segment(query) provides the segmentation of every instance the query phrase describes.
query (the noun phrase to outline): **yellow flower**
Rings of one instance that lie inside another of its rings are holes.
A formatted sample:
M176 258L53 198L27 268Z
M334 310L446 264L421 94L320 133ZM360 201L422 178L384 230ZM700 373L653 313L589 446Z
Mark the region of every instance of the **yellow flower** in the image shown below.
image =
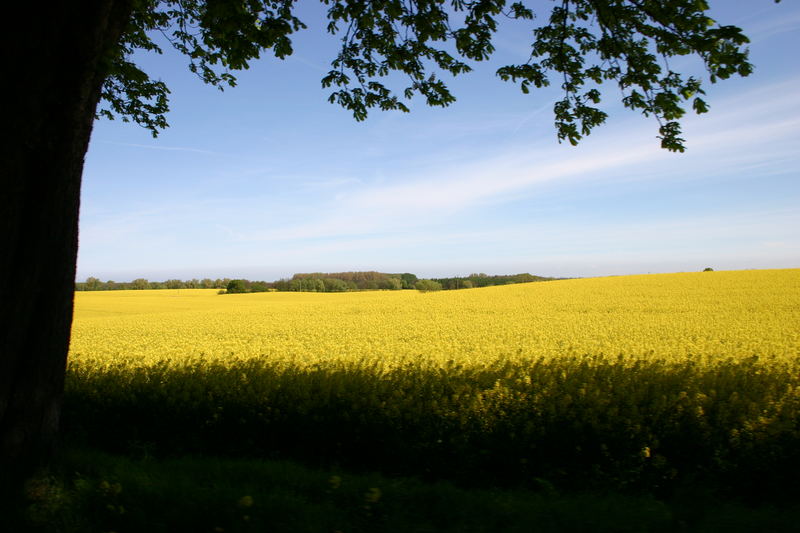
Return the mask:
M381 499L382 493L380 489L373 487L366 492L364 496L365 501L369 503L376 503Z

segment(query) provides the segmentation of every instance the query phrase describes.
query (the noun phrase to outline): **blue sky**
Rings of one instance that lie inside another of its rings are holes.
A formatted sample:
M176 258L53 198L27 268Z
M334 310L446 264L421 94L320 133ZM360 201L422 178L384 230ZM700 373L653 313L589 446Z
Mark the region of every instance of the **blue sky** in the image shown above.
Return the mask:
M656 121L623 109L612 86L607 89L603 104L612 117L577 147L557 143L551 111L556 92L548 90L522 95L518 88L493 76L497 66L525 60L529 43L527 26L514 24L498 37L496 58L450 84L459 101L446 109L429 109L420 101L411 101L411 114L374 112L366 122L356 123L348 112L330 103L319 83L336 51L336 39L327 36L315 3L304 3L301 17L310 27L295 38L295 54L284 62L266 57L238 75L239 86L221 93L188 73L185 58L173 52L136 58L152 77L164 80L172 91L169 127L155 140L145 129L120 121L97 121L85 165L81 212L78 280L91 276L112 280L223 277L273 280L300 271L378 270L432 276L524 272L556 276L588 276L723 269L800 267L800 6L792 3L711 1L714 16L720 23L739 25L750 38L755 74L706 86L711 113L682 120L688 151L677 155L658 148ZM702 74L699 63L685 58L672 68Z

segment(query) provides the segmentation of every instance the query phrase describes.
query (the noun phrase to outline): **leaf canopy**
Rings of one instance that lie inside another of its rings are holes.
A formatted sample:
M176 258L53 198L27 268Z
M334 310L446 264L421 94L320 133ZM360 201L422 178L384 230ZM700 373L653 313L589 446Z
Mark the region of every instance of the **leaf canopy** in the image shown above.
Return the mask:
M515 82L524 93L555 84L563 91L553 108L558 139L575 145L608 117L601 107L604 86L615 85L625 107L656 119L662 147L673 152L686 150L679 121L689 109L699 114L707 112L702 80L671 69L671 57L693 55L702 60L711 83L736 75L745 77L753 71L746 46L749 41L738 27L720 24L708 16L709 2L702 0L554 0L546 13L532 10L523 3L500 0L320 0L328 19L327 31L339 37L341 46L331 61L331 70L321 80L323 87L332 89L328 99L350 111L357 120L365 120L370 109L410 111L405 102L418 94L428 105L446 107L456 100L441 75L458 76L472 71L471 62L489 61L494 51L493 40L504 18L531 22L530 56L518 63L500 66L495 72L502 80ZM99 116L137 122L155 135L166 126L169 90L163 82L153 80L130 60L137 50L163 53L155 39L159 35L189 59L189 69L204 82L222 89L236 85L235 71L246 69L266 51L283 60L292 54L292 35L307 27L294 13L298 0L135 0L131 21L113 57L103 90ZM408 82L399 89L389 86L387 78L399 74Z

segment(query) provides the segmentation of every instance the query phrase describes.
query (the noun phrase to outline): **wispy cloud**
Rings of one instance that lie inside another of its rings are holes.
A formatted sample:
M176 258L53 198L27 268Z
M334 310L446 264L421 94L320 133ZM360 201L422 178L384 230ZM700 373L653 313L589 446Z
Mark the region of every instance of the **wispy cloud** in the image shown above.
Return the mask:
M180 147L159 145L149 145L133 143L128 143L102 140L92 141L107 144L129 147L151 149L149 150L170 151L187 152L221 156L228 156L228 154L188 147Z
M291 61L296 61L304 65L314 71L322 74L327 73L330 69L330 65L327 66L320 63L312 60L302 54L298 53L294 53L291 57Z
M800 114L786 83L719 101L716 113L687 119L688 154L671 154L659 148L648 123L633 118L620 123L577 148L542 142L537 146L517 145L498 153L488 152L463 160L459 164L431 165L423 173L409 177L394 172L382 183L368 186L356 177L317 182L318 187L342 187L334 201L320 203L311 215L300 223L278 224L265 229L250 227L236 231L237 240L244 242L273 242L341 238L360 238L391 232L406 232L443 223L472 209L490 206L500 209L504 203L518 201L520 195L532 195L541 186L575 187L588 183L626 181L674 180L678 169L709 175L758 169L762 172L777 160L795 160L800 137Z
M615 169L633 166L645 168L647 172L640 173L640 179L650 179L651 169L659 171L653 164L663 162L670 165L686 158L713 156L722 149L737 156L737 165L748 161L754 164L763 159L762 147L776 147L776 141L792 140L795 144L800 143L800 109L789 87L796 86L794 81L721 101L716 107L722 111L701 117L690 117L685 121L690 134L688 155L670 154L659 148L649 132L650 125L632 120L619 124L611 131L600 132L601 140L586 140L588 146L556 148L546 143L537 147L519 146L453 167L432 169L424 176L410 180L397 178L392 184L354 193L345 199L349 206L364 209L413 212L464 208L543 183L578 177L585 179L604 179ZM715 160L715 164L726 166L728 162ZM792 151L788 155L797 155Z
M800 10L789 11L788 8L793 4L787 3L787 5L769 6L759 13L769 13L769 18L762 20L748 28L745 32L752 42L762 41L777 35L789 32L797 32L800 28ZM744 20L739 23L747 23Z
M800 234L791 228L800 227L800 214L792 210L771 210L767 209L720 215L696 215L681 220L663 219L634 224L626 223L570 223L563 220L546 221L533 224L507 225L492 228L418 232L412 231L309 241L300 239L273 243L267 255L252 247L245 257L248 264L268 261L296 265L320 265L320 258L324 258L324 264L337 264L356 269L359 264L371 269L383 264L399 268L416 269L424 275L453 275L453 262L463 269L510 271L514 269L554 275L586 276L607 273L627 273L698 269L711 264L717 268L797 267L800 263Z
M336 177L328 179L314 180L303 181L299 184L298 188L305 190L322 191L329 191L335 189L340 189L344 187L364 184L363 180L355 177Z

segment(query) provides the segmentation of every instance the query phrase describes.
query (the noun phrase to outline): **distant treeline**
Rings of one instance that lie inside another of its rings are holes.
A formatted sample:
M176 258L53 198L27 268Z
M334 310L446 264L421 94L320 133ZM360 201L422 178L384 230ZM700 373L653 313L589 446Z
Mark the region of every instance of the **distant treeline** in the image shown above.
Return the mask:
M213 280L208 278L200 280L194 279L184 281L176 279L172 279L164 281L149 281L143 278L138 278L129 282L103 281L94 277L89 277L83 282L75 282L75 290L82 291L130 290L200 288L211 289L216 288L221 289L225 289L231 280L227 278Z
M523 273L511 275L488 275L484 273L474 273L465 277L433 278L433 280L441 285L443 290L448 290L499 285L555 280L556 278L537 276L527 273Z
M76 290L84 291L117 290L171 289L195 288L221 289L228 293L242 293L276 291L311 292L340 292L364 290L392 290L415 289L426 291L447 290L552 280L557 278L537 276L526 273L510 275L487 275L483 273L461 277L422 279L411 273L396 274L369 271L363 272L317 273L299 273L292 276L272 282L225 278L212 280L207 278L201 280L195 279L185 281L174 279L161 282L151 282L143 278L136 279L130 282L102 281L91 276L84 282L76 282Z
M274 289L280 291L342 292L356 290L390 290L413 289L418 279L416 275L410 273L394 274L371 271L363 272L313 273L299 273L288 279L283 279L273 282Z

